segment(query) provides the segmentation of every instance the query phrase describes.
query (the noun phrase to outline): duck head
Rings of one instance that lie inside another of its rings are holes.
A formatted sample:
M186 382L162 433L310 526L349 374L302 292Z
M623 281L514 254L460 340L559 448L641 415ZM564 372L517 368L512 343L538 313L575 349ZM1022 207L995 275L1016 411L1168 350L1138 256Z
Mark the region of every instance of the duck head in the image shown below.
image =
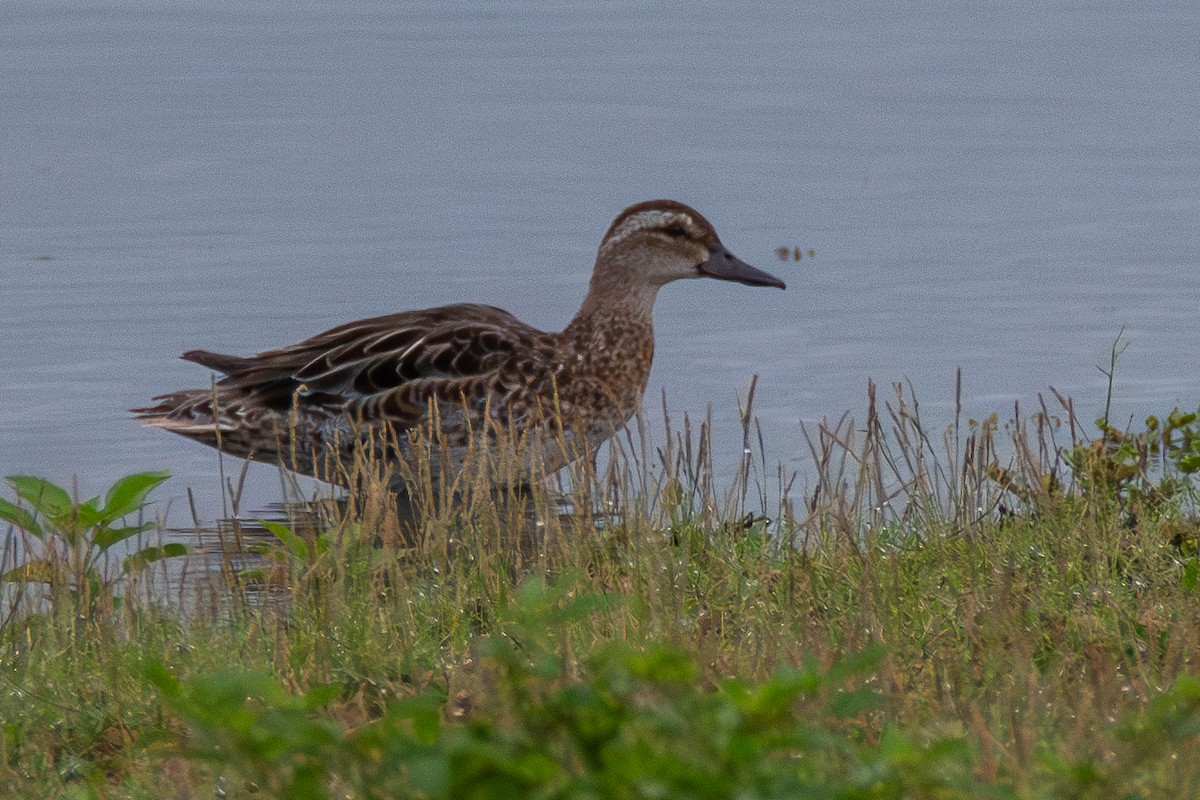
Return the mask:
M656 289L674 280L705 277L742 283L747 285L786 288L783 281L738 259L723 245L711 223L697 211L677 201L663 199L643 202L629 207L615 218L602 240L597 258L596 275L634 284L648 285Z

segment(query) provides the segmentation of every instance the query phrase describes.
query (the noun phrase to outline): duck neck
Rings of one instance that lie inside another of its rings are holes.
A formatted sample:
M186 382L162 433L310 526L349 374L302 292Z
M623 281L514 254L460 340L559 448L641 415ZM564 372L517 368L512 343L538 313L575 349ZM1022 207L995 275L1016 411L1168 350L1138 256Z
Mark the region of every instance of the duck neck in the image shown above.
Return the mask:
M587 294L579 310L562 334L576 354L583 354L585 361L606 352L614 357L636 353L642 357L652 352L653 344L652 310L659 286L622 280L622 275L594 274Z
M601 268L593 276L589 291L579 311L560 335L560 362L557 372L559 398L566 417L568 409L585 421L590 442L598 444L626 423L638 408L648 380L654 353L652 310L659 285L629 279L630 271Z
M660 286L654 283L632 280L626 270L608 268L595 270L590 281L588 292L579 310L567 330L585 324L590 320L600 317L618 317L651 327L653 306Z

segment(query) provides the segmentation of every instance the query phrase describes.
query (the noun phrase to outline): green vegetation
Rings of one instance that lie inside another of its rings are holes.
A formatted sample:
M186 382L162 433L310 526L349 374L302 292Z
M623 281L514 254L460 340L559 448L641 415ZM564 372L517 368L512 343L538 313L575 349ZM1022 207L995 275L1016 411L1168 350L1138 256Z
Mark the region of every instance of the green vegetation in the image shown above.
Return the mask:
M1200 467L1197 415L1176 410L1135 429L1080 423L1066 398L1010 421L957 419L945 432L924 429L915 402L899 387L885 403L871 389L865 425L844 419L807 431L812 459L804 485L768 464L748 401L743 411L743 462L730 487L718 486L711 469L711 421L671 430L655 445L640 426L608 453L520 493L494 494L481 466L452 486L418 486L411 508L381 489L377 465L343 503L321 502L286 525L275 523L218 570L173 543L135 541L148 527L133 518L162 474L129 475L101 499L80 502L45 480L9 478L15 497L0 512L27 560L7 566L0 585L0 782L6 797L449 798L1135 798L1200 796L1200 556L1194 476ZM171 565L200 565L185 597L172 584ZM244 550L258 548L263 556L247 569Z
M10 476L5 479L25 506L0 498L0 519L26 535L22 543L25 554L17 565L0 574L0 581L24 588L32 584L43 584L49 591L47 601L61 604L67 597L76 616L86 617L116 606L120 599L115 593L116 587L158 560L182 555L188 552L183 544L143 545L129 552L122 560L115 574L105 568L113 548L157 527L153 521L129 526L113 527L129 516L141 513L147 495L170 476L164 472L131 474L119 480L109 489L103 502L97 497L81 502L74 501L66 489L43 479L31 476Z

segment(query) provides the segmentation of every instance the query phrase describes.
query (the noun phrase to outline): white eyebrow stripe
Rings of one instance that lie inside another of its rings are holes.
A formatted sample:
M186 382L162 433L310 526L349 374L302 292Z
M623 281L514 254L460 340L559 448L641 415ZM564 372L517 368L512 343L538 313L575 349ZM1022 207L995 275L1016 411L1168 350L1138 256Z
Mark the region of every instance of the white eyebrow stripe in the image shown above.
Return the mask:
M690 215L677 211L669 211L649 209L637 213L624 220L603 242L601 249L605 249L610 246L639 231L651 228L665 228L673 224L680 224L690 232L696 230L696 223Z

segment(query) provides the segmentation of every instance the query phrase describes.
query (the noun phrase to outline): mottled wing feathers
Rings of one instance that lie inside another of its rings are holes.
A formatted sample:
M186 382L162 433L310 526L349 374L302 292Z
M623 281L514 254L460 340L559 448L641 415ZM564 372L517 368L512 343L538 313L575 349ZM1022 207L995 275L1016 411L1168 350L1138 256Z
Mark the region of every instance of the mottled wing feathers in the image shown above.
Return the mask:
M549 335L535 330L501 309L483 305L462 304L390 315L348 323L291 346L246 359L194 350L183 357L227 374L216 383L221 390L240 390L244 402L283 412L296 404L336 411L353 411L367 419L385 417L397 422L416 422L430 397L455 401L482 382L491 382L517 359L550 363L555 348Z

